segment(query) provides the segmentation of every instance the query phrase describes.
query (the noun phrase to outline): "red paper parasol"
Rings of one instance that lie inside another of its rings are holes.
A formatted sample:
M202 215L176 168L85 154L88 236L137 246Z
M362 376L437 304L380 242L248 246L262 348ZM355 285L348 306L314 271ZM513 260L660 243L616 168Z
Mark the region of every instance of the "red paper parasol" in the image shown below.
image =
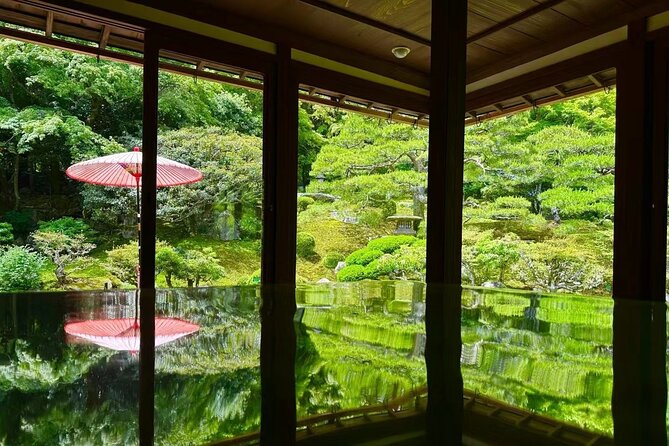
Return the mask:
M142 185L142 152L136 146L132 152L118 153L80 162L69 167L65 172L71 179L101 186L128 187L134 188ZM196 183L202 179L202 173L198 170L186 165L159 156L156 183L158 187L179 186L185 184Z
M102 319L68 323L63 328L68 335L74 336L113 350L136 352L140 350L140 327L136 318L124 318L120 319ZM175 340L198 331L200 326L196 324L175 318L155 318L155 347Z
M66 175L75 180L98 185L136 189L136 206L138 222L138 234L140 230L139 223L141 211L140 204L140 191L142 175L142 153L139 147L134 147L133 151L110 155L80 162L69 167L66 171ZM189 166L161 157L157 157L157 187L179 186L200 181L203 177L201 172ZM137 273L137 281L139 287L139 267ZM138 249L140 245L141 237L138 237Z

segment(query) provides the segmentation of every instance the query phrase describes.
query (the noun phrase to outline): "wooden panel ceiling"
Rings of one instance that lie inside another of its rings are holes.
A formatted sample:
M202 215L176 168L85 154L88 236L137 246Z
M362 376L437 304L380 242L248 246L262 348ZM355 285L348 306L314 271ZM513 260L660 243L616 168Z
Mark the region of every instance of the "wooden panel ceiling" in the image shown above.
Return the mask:
M212 18L218 10L221 23L226 23L225 14L232 14L263 24L258 34L273 41L281 40L281 34L271 30L287 30L301 37L298 44L308 52L313 42L347 50L358 55L365 55L374 60L422 73L429 73L429 52L431 0L192 0L191 3ZM469 0L468 35L474 40L468 44L467 66L471 82L493 74L498 67L500 71L555 51L561 48L622 26L634 19L669 8L669 1L660 0ZM393 57L390 50L397 45L409 46L413 51L405 59L399 60ZM168 10L175 2L171 0L133 0ZM512 23L477 39L477 34L508 22ZM327 53L327 47L320 48Z
M14 0L0 0L0 21L26 28L18 29L14 26L0 27L0 35L31 41L129 63L142 64L141 53L143 47L143 29L97 17L70 14L60 9L51 9L33 1L28 4ZM499 94L489 95L486 90L480 94L468 95L466 122L472 124L482 120L517 112L521 110L608 88L615 84L615 70L606 68L606 64L599 63L592 66L587 73L564 72L551 68L546 69L552 76L533 89L510 91L506 88ZM370 102L368 98L344 95L342 91L331 91L315 85L301 85L300 97L305 100L421 126L428 125L430 119L425 114L387 104ZM208 78L214 80L255 89L262 89L262 75L245 69L228 66L215 61L200 60L187 55L164 52L161 68L169 71ZM490 57L490 51L477 43L469 46L470 61ZM406 8L423 0L402 0L401 5ZM398 12L398 10L382 10L382 18ZM513 17L518 11L506 11L504 17ZM531 38L519 31L514 31L519 35ZM471 35L481 32L473 29ZM429 54L429 49L425 45L424 50ZM493 0L485 0L488 5Z

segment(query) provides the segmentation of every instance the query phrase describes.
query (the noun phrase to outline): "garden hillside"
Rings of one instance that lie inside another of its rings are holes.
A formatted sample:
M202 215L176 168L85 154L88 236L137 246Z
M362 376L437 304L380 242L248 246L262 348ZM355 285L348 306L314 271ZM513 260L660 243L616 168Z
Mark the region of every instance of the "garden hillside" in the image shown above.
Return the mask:
M40 289L82 289L135 286L137 261L135 191L84 184L68 179L64 172L69 165L90 158L130 150L142 141L142 69L0 38L0 290L5 291ZM615 93L600 93L467 128L465 156L463 279L465 284L599 294L609 293L612 261ZM379 279L424 280L425 267L426 190L428 131L309 104L300 104L299 117L297 279L304 282ZM158 190L157 281L163 287L226 285L255 283L259 280L262 201L262 94L170 73L161 73L159 93L159 154L203 171L203 181L190 185Z

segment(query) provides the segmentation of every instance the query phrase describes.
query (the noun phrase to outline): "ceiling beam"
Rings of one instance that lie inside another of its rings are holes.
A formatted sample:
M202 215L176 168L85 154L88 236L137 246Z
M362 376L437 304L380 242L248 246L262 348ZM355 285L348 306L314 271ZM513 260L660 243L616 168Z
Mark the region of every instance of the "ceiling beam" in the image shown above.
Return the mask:
M341 8L322 0L298 0L301 2L315 7L350 19L370 26L426 46L431 46L431 41L427 39L399 28L393 27L383 22L375 20L363 15L355 13L345 8ZM549 9L550 9L568 0L550 0L536 6L511 17L467 38L468 45L476 42L490 35L503 30Z
M45 27L45 33L46 37L51 37L53 33L53 29L54 13L51 11L47 11Z
M139 66L143 66L143 58L119 52L76 43L60 39L50 38L38 34L0 26L0 36L4 36L21 41L43 45L49 47L92 56L98 56L102 59ZM239 86L255 90L263 90L263 84L258 82L253 82L206 71L202 71L198 72L196 69L174 64L167 62L160 62L160 69L171 73L182 74L204 78L232 85Z
M634 8L625 13L619 14L609 20L583 30L579 32L568 33L560 37L510 56L506 57L498 63L492 63L468 73L467 83L472 83L516 67L564 49L576 44L590 39L625 26L629 23L639 19L651 16L669 10L669 2L665 0L650 0L646 5Z
M99 48L101 49L105 49L108 43L109 38L110 34L110 26L106 25L103 25L103 26L99 43Z
M603 88L605 86L602 82L596 75L597 74L590 74L592 75L588 75L588 79L599 88Z
M560 88L555 86L562 84L567 81L586 77L590 74L597 73L616 66L625 48L625 42L588 53L511 79L472 92L467 95L467 110L475 110L515 98L520 98L525 102L529 102L523 96L530 92L534 92L549 88Z
M347 18L352 20L387 32L422 45L429 46L431 44L430 40L417 35L402 29L391 26L383 22L372 19L366 16L355 13L347 9L338 7L322 0L299 0L300 2Z
M560 85L556 85L550 88L559 96L562 97L566 97L567 95L567 94L564 88Z
M496 111L492 111L480 114L476 120L469 118L465 120L465 124L468 126L475 124L482 121L503 117L526 111L532 107L523 102L519 105L511 106L501 110L495 107ZM538 107L564 101L566 99L572 99L604 90L591 84L584 87L573 90L567 93L565 97L555 95L537 100L534 104Z
M550 0L526 10L477 33L467 38L467 43L468 45L476 42L490 35L503 30L531 17L554 7L567 0Z

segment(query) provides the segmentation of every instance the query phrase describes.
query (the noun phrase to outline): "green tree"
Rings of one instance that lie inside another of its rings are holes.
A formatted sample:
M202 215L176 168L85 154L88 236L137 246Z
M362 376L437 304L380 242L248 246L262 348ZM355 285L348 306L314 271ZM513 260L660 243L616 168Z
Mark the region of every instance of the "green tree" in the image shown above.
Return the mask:
M387 201L399 198L410 197L413 201L413 215L424 217L428 133L424 130L401 124L388 124L380 120L348 114L337 127L333 126L334 136L324 144L312 166L311 176L327 179L332 186L329 190L318 183L314 184L314 190L319 191L341 193L342 197L352 203L358 202L363 207L382 207Z
M121 281L134 286L137 286L139 262L138 255L138 247L136 242L130 242L107 251L107 260L104 266L107 271Z
M323 137L315 131L313 122L311 121L310 117L305 108L300 107L298 118L298 181L303 191L310 182L310 172L318 154L324 142Z
M187 268L187 262L183 255L178 252L174 247L166 244L161 244L156 250L156 274L164 274L167 286L171 288L173 287L172 278L178 276Z
M118 149L115 143L104 138L94 132L77 118L60 114L52 109L33 107L29 107L19 111L7 105L3 106L0 98L0 142L4 146L0 154L6 166L13 166L5 170L4 181L7 182L7 176L11 177L14 207L19 210L20 200L19 183L22 163L27 163L31 172L41 173L47 179L52 193L57 193L63 189L65 182L64 171L69 164Z
M187 282L188 287L199 287L201 283L214 281L220 279L225 273L224 269L220 266L219 261L215 254L211 248L205 248L201 251L195 250L187 250L185 253L185 267L178 271L178 276Z
M474 245L470 255L463 255L463 263L466 269L467 274L473 279L475 285L480 285L487 281L495 281L504 284L508 273L513 265L519 260L520 256L518 245L518 238L513 234L509 234L501 239L495 239L490 234L486 234Z
M45 231L41 229L32 233L32 239L35 246L39 252L51 260L55 266L54 273L56 277L58 285L62 287L66 285L68 280L68 274L65 269L71 267L95 248L95 244L86 241L86 236L82 233L70 235L63 232L49 231Z
M246 208L254 214L258 211L262 196L262 142L260 138L229 133L218 127L192 128L162 133L159 138L159 150L160 154L198 169L203 173L203 180L192 185L160 190L158 196L158 218L161 223L172 227L183 228L190 233L209 229L211 235L215 235L217 217L230 209L234 222L234 230L239 238L241 224Z

